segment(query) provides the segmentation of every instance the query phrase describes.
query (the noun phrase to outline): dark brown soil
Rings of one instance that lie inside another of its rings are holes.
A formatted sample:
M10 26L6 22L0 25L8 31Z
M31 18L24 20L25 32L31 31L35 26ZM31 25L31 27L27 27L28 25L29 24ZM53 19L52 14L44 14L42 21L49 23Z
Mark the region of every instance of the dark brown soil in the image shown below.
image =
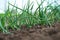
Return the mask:
M20 30L10 31L12 34L6 34L0 33L0 40L60 40L60 23L55 23L53 26L49 27L48 26L36 25L28 29L29 28L25 28L27 27L23 25Z

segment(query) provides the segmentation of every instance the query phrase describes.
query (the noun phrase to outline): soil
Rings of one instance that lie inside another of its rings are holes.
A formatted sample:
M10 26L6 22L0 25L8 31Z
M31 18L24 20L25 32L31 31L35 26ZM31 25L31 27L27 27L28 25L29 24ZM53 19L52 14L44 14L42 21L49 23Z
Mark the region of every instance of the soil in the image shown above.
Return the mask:
M20 27L22 28L20 30L16 30L14 31L10 30L11 34L5 34L1 32L0 33L0 40L60 40L60 23L58 23L60 22L56 23L50 27L42 25L38 25L40 24L34 26L30 28L28 28L24 25Z

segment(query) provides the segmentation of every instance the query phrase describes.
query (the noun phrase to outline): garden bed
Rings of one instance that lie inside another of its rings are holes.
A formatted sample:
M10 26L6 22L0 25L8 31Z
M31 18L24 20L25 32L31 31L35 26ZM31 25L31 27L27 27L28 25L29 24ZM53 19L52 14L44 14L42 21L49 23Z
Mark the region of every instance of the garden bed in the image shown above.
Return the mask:
M16 30L14 31L10 30L11 34L5 34L1 32L0 33L0 40L60 40L60 23L55 23L54 25L50 27L42 25L36 25L30 28L26 28L26 26L25 25L21 27L21 29L20 30Z
M44 5L42 4L46 1L42 0L44 1L41 1L40 5L37 1L37 4L38 6L34 12L32 11L34 7L34 5L32 2L31 4L29 0L27 3L23 8L23 9L20 8L16 6L11 4L11 3L8 2L8 4L9 4L7 9L4 14L0 14L0 40L60 40L60 5L58 5L58 4L53 6L52 4L56 3L56 1L52 3L49 4L49 2L46 3L48 3L46 7L43 8ZM11 8L10 10L10 6L13 6L12 10ZM17 11L20 10L20 12ZM15 11L14 12L14 10L15 10Z

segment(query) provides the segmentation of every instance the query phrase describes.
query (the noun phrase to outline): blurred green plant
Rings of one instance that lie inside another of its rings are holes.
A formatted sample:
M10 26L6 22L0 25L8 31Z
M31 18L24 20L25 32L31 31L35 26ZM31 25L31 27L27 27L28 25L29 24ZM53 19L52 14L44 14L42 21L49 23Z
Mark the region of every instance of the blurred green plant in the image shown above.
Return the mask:
M28 28L32 27L32 25L34 25L38 24L51 26L52 24L58 21L60 21L60 5L55 6L57 5L52 6L53 3L48 4L50 3L48 3L46 7L43 8L43 4L45 0L41 1L40 5L36 0L38 6L33 14L32 10L33 12L34 3L32 3L34 2L30 3L30 0L28 0L27 4L23 7L23 9L20 8L16 6L11 4L11 3L8 2L9 6L8 4L8 9L6 10L4 14L0 14L0 31L4 32L5 33L9 33L9 29L16 30L21 29L19 28L23 25L27 25ZM9 7L10 5L13 6L12 11ZM18 13L18 9L21 10L22 13ZM15 8L15 9L14 10L14 8Z

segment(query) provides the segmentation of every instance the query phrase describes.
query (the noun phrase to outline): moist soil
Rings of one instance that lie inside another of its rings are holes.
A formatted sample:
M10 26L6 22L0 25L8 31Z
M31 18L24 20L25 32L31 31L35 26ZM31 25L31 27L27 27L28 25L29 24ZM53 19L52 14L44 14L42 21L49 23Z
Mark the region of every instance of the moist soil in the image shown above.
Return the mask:
M43 26L45 25L40 25L38 24L34 26L30 27L32 28L27 28L26 25L22 25L20 30L14 30L16 31L10 30L11 34L5 34L1 32L0 33L0 40L60 40L60 23L58 22L53 25L51 26L45 26L47 25Z

